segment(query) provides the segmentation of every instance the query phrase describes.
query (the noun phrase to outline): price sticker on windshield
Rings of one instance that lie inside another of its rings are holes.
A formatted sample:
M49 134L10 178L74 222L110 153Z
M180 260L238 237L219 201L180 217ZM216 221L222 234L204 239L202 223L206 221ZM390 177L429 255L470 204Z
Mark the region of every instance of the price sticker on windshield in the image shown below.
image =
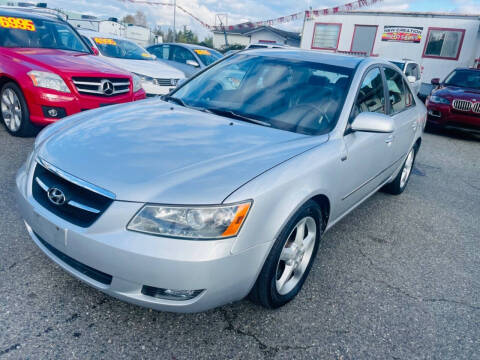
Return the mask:
M209 50L201 49L197 49L193 50L199 55L211 55L210 51Z
M0 27L3 28L15 29L29 31L36 31L35 25L34 24L32 20L28 19L14 17L10 17L0 16Z
M101 38L95 37L94 40L97 44L104 45L112 45L116 46L117 44L114 39L108 38Z

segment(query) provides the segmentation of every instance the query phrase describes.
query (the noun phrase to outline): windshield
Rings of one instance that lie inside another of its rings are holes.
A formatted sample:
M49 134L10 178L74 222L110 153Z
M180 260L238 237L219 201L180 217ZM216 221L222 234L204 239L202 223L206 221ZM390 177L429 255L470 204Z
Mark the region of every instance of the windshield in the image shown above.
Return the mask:
M154 56L152 55L146 50L133 42L126 40L109 38L97 37L92 38L99 50L102 55L109 57L126 59L135 60L154 60Z
M194 49L193 51L195 52L205 66L208 66L222 57L222 54L214 50L210 49Z
M389 61L398 67L403 71L405 66L405 63L401 62L393 61Z
M25 18L0 16L0 47L7 47L32 48L43 48L67 50L86 53L90 53L90 50L75 32L66 24L60 22L40 19L33 19Z
M280 129L310 135L314 135L328 132L335 126L349 88L353 69L311 62L245 54L237 54L223 61L197 76L173 93L172 96L186 105L239 119L250 120L255 119L258 123Z
M480 71L476 70L471 70L466 69L462 70L455 70L446 78L445 83L447 85L461 87L469 88L473 89L480 90Z

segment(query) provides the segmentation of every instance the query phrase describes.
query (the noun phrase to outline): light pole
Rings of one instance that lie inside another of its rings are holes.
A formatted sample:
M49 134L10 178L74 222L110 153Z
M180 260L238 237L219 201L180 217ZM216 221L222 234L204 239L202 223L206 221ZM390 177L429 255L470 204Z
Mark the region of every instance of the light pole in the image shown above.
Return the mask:
M174 10L173 27L173 41L175 44L176 40L176 0L174 0Z

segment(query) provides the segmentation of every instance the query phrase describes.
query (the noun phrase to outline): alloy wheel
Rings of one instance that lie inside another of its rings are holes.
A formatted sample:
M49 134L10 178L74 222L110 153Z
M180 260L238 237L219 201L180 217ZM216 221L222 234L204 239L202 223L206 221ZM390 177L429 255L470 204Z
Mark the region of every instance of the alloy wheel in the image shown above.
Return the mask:
M15 92L12 89L8 88L3 91L1 98L1 108L2 116L6 126L10 131L15 132L20 128L22 119L22 110L20 100Z
M276 276L276 287L277 291L280 295L284 295L290 292L299 282L302 278L310 262L315 245L317 229L315 220L310 216L300 219L290 234L283 248L277 265Z

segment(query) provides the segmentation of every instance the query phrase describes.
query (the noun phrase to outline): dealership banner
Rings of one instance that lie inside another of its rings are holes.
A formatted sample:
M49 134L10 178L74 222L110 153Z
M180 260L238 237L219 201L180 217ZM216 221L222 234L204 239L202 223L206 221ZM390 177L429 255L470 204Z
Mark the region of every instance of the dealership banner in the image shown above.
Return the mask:
M283 24L293 21L305 19L312 19L327 15L336 14L342 12L348 12L370 6L383 1L384 0L356 0L351 2L330 8L303 11L293 14L272 19L254 22L248 22L234 25L222 26L213 26L208 24L197 17L193 12L188 10L184 6L176 5L177 8L193 18L206 28L213 31L222 31L226 30L230 31L238 29L244 29ZM147 0L121 0L119 1L141 4L163 6L173 6L172 2L166 2Z
M382 41L404 42L411 43L420 43L422 37L423 27L398 26L388 26L384 26L384 31L382 35Z

